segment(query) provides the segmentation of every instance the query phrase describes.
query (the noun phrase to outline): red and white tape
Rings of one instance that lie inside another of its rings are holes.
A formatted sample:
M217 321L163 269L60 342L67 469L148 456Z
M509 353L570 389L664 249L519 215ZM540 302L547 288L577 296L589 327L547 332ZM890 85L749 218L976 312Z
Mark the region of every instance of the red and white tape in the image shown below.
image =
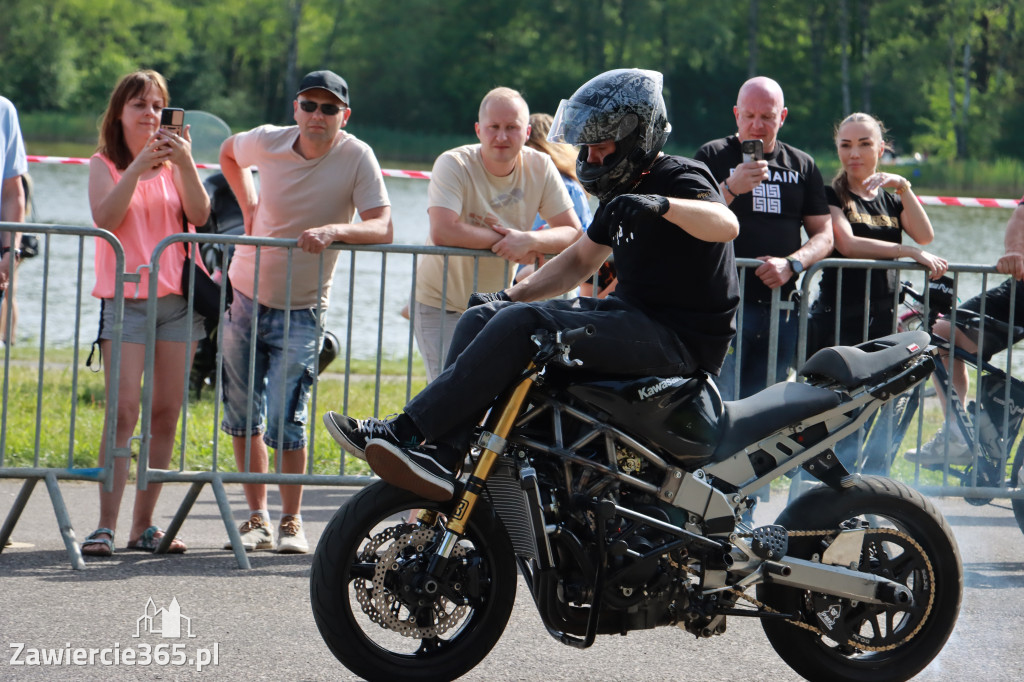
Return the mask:
M1020 201L1019 199L970 198L964 197L924 196L917 196L921 203L925 205L957 206L968 207L981 207L990 208L990 207L1014 209Z
M68 165L87 165L90 159L80 158L36 155L28 155L27 158L30 163L59 164ZM422 171L382 169L382 174L386 177L401 177L405 178L429 180L430 176L430 172ZM196 165L198 169L216 170L220 170L219 164L197 163Z
M922 196L917 196L921 203L925 205L994 208L1003 208L1014 209L1020 201L1019 199L975 198L967 197ZM83 165L88 164L89 159L65 157L30 155L27 157L29 162L54 164ZM382 169L382 175L386 177L393 177L426 180L430 180L430 172L424 171ZM214 170L219 170L219 165L199 163L197 167L201 169Z

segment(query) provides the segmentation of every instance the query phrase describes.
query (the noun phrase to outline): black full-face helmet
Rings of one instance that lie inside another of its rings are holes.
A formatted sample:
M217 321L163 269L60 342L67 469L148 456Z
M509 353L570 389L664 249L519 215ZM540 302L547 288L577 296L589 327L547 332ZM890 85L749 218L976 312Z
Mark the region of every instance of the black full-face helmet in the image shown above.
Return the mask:
M553 121L548 141L582 146L576 165L578 178L585 189L603 202L629 190L652 164L664 145L671 130L662 93L663 76L660 72L638 69L616 69L596 76L578 89L570 99L561 101ZM601 166L587 163L588 152L585 145L601 143L608 140L616 141L616 151L605 158Z

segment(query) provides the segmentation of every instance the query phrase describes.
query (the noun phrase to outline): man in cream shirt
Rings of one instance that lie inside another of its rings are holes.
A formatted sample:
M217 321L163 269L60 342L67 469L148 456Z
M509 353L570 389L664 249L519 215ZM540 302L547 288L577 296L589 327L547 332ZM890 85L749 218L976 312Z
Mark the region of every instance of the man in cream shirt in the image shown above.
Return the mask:
M429 245L491 250L498 258L448 257L445 283L446 257L439 255L423 255L418 266L413 319L417 342L427 368L428 382L440 373L458 319L466 309L468 298L473 291L494 291L506 288L515 269L510 263L532 263L544 254L558 253L575 242L582 229L560 176L548 155L524 146L529 136L529 109L519 92L503 87L488 92L481 102L475 130L480 143L452 149L441 155L434 164L428 193ZM547 221L548 229L530 231L537 213Z
M223 430L232 436L238 471L268 472L268 447L277 451L283 473L303 473L306 465L307 407L317 365L317 345L339 251L327 249L334 241L355 244L390 243L393 232L390 203L377 159L368 145L343 130L351 113L347 83L332 71L315 71L302 78L293 105L294 127L263 126L229 137L222 145L220 159L222 171L242 209L246 235L296 240L297 249L237 245L229 271L235 297L221 323L224 397ZM269 516L265 483L243 483L250 516L239 528L244 550L273 549L283 553L304 553L309 551L301 520L302 485L280 485L282 513L276 546ZM251 167L260 171L260 188L257 192ZM250 377L250 353L256 356Z

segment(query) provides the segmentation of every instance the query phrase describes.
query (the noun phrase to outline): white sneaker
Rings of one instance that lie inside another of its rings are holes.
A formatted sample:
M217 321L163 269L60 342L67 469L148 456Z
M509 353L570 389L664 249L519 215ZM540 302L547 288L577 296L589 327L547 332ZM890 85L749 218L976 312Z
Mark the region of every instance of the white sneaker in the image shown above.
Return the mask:
M274 545L274 540L271 528L263 522L262 517L258 514L252 514L249 520L243 523L239 528L239 532L241 536L241 543L243 548L247 553L256 550L272 549ZM232 543L229 541L223 545L224 549L232 549Z
M277 552L284 554L304 554L309 552L309 546L302 527L301 521L290 515L282 517L279 529L277 547Z
M922 465L942 465L946 463L947 447L948 443L948 461L950 465L963 466L973 463L974 455L955 426L952 436L948 436L943 425L936 433L934 438L917 449L907 450L904 456L908 461L920 463Z

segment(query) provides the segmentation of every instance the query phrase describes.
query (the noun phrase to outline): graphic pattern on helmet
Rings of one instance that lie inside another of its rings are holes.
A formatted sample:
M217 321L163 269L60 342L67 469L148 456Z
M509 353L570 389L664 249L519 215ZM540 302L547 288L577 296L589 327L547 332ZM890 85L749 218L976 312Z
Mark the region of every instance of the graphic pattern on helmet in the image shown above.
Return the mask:
M639 69L616 69L599 75L581 86L571 98L560 103L548 140L577 145L595 144L609 140L616 141L616 150L599 165L587 163L587 150L582 148L577 161L577 173L585 189L603 202L628 190L639 180L641 173L649 168L663 147L670 131L662 91L663 78L659 72Z

